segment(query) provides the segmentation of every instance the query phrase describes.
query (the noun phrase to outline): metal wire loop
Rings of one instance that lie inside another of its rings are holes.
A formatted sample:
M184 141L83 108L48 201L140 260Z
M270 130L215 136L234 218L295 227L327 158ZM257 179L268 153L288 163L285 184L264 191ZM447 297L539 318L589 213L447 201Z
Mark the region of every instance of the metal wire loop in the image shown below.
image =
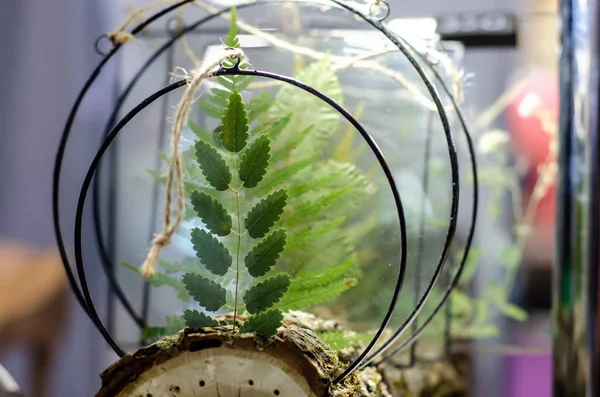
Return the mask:
M370 16L377 20L381 22L387 19L391 13L391 9L389 3L384 0L379 0L372 3L369 8L369 12ZM383 15L379 17L375 14L382 11L380 10L383 9Z
M107 34L102 34L95 40L94 45L94 49L98 54L102 56L106 56L110 51L112 47L113 43L112 42L109 38ZM112 46L110 47L104 51L102 50L100 45L102 41L107 41Z

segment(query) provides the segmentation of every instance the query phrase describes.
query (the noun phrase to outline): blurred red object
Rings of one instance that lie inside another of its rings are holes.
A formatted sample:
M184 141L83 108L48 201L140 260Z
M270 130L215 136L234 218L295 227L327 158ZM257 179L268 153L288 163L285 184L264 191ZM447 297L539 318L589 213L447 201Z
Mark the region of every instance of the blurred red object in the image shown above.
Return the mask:
M528 74L520 85L517 95L507 109L507 121L513 144L513 148L518 158L526 160L527 170L523 183L524 207L528 203L536 183L538 174L537 167L547 161L549 154L549 147L552 137L550 133L544 130L539 114L542 112L548 115L549 120L556 125L558 123L559 99L558 77L555 71L547 70L535 70ZM547 256L552 254L547 248L554 242L555 215L555 184L553 184L539 203L533 221L533 227L529 240L529 253L528 257Z

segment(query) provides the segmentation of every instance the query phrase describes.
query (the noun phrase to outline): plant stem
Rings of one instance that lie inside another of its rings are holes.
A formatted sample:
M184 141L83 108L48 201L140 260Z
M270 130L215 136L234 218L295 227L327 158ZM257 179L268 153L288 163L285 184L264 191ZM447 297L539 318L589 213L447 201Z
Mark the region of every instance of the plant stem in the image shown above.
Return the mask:
M237 188L235 191L236 197L237 212L238 232L238 243L236 257L236 270L235 268L236 276L234 298L234 305L233 328L233 334L237 333L236 332L236 324L238 305L239 276L239 263L241 244L241 213L240 204L239 189L241 188L241 184L238 180L237 161L237 155L234 151L233 157L234 171L236 180Z

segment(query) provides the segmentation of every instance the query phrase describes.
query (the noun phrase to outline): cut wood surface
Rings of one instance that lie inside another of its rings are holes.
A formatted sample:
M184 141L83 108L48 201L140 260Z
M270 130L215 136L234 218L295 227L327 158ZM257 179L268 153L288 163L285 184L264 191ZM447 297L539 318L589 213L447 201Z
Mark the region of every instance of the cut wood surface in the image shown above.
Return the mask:
M164 338L121 359L101 374L102 386L96 397L185 397L189 396L224 397L261 397L265 396L302 397L341 396L372 397L458 397L467 395L464 374L454 363L441 360L404 369L391 362L375 367L368 367L351 375L340 385L332 386L331 382L360 351L357 347L347 348L337 352L326 345L317 336L318 332L340 331L339 325L333 321L323 320L302 312L293 312L287 316L279 333L266 344L253 334L241 334L232 339L230 335L231 329L226 327L194 329L186 328L177 335ZM225 320L231 320L230 316L225 316Z

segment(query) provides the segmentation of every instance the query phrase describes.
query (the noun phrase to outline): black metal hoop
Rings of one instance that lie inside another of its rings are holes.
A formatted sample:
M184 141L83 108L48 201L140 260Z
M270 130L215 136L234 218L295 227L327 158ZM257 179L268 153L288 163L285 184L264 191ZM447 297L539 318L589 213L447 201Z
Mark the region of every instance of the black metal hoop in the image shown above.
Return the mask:
M388 32L379 19L364 15L342 3L335 0L330 0L345 10L360 15L379 30L399 48L419 73L422 80L426 86L435 103L441 118L447 142L452 172L452 203L449 223L444 245L431 280L416 307L400 327L394 333L394 337L385 343L386 347L395 342L414 321L425 305L432 292L441 274L453 240L458 218L459 183L458 176L458 161L455 146L447 117L435 88L429 81L423 70L412 55L411 51L401 46L405 45L413 51L413 47L406 42L398 43L394 40L398 37ZM226 8L217 13L206 17L193 24L184 27L168 41L155 52L136 74L119 99L114 109L106 130L113 124L122 103L146 68L183 35L190 32L202 24L230 10L230 8ZM99 246L103 248L101 229L100 217L97 217L96 227L97 231L96 236ZM281 0L263 0L252 3L244 4L246 6L279 2ZM103 260L105 271L112 266L109 260ZM366 363L374 359L375 355L367 359ZM307 0L306 4L314 4ZM109 257L106 253L103 258ZM127 303L126 308L131 305Z
M71 270L64 247L61 229L58 204L59 200L60 173L69 134L79 107L83 99L104 66L123 44L117 43L105 56L84 85L76 100L67 120L60 143L54 170L53 193L53 204L54 226L60 253L72 288L80 304L85 309L92 305L91 297L85 296L79 288ZM390 32L376 19L361 13L347 5L337 0L330 0L336 5L359 16L374 27L379 30L398 47L417 71L432 97L441 119L449 146L449 152L453 178L452 195L452 214L456 215L458 211L458 162L448 120L438 95L435 89L421 68L402 42L398 41L394 35ZM131 31L132 36L137 34L153 22L168 13L194 0L183 0L157 13ZM447 249L450 245L455 233L457 219L454 215L450 221L445 247L438 268L440 273L448 254ZM358 366L365 358L361 357L333 381L338 382L342 380ZM255 2L239 5L238 9L255 4L268 3L274 3L278 0L263 0ZM201 23L227 12L231 9L227 8L206 18L193 27L197 27ZM190 30L187 26L178 36ZM119 297L122 302L127 300ZM433 283L438 280L435 276ZM309 0L305 3L313 4ZM401 253L405 255L405 248ZM112 283L109 276L109 282Z
M444 81L437 69L426 60L425 56L418 52L412 45L402 38L398 37L409 48L414 51L416 55L426 63L440 84L440 85L449 98L465 136L471 165L471 172L473 180L473 204L467 236L463 254L456 272L445 292L440 302L426 320L418 329L414 331L410 338L380 359L378 363L386 361L395 355L401 353L416 342L425 329L431 322L448 300L452 292L459 283L473 240L475 231L479 202L479 184L478 180L476 156L473 141L465 119L456 100L447 85ZM382 346L373 353L371 359L376 358L379 354L383 354L393 343L401 337L402 333L397 331L390 343Z
M340 113L344 118L354 126L365 140L375 155L385 174L393 194L396 207L398 211L398 218L401 236L401 255L398 274L394 290L394 294L386 315L374 337L362 354L351 364L356 368L375 346L388 324L395 308L396 303L402 287L406 271L407 253L406 222L402 203L394 177L381 151L370 135L350 113L330 98L319 91L295 79L263 71L249 70L242 70L236 65L231 68L222 67L212 76L237 75L245 75L268 78L284 82L295 86L309 93L323 101ZM82 186L78 201L75 224L75 254L80 285L84 297L89 302L88 311L104 337L119 356L124 356L124 352L116 343L104 326L95 309L89 291L83 263L82 236L83 211L88 190L102 157L118 134L137 114L153 102L167 93L187 84L187 80L181 80L158 91L143 101L131 111L113 128L100 147L90 165Z

